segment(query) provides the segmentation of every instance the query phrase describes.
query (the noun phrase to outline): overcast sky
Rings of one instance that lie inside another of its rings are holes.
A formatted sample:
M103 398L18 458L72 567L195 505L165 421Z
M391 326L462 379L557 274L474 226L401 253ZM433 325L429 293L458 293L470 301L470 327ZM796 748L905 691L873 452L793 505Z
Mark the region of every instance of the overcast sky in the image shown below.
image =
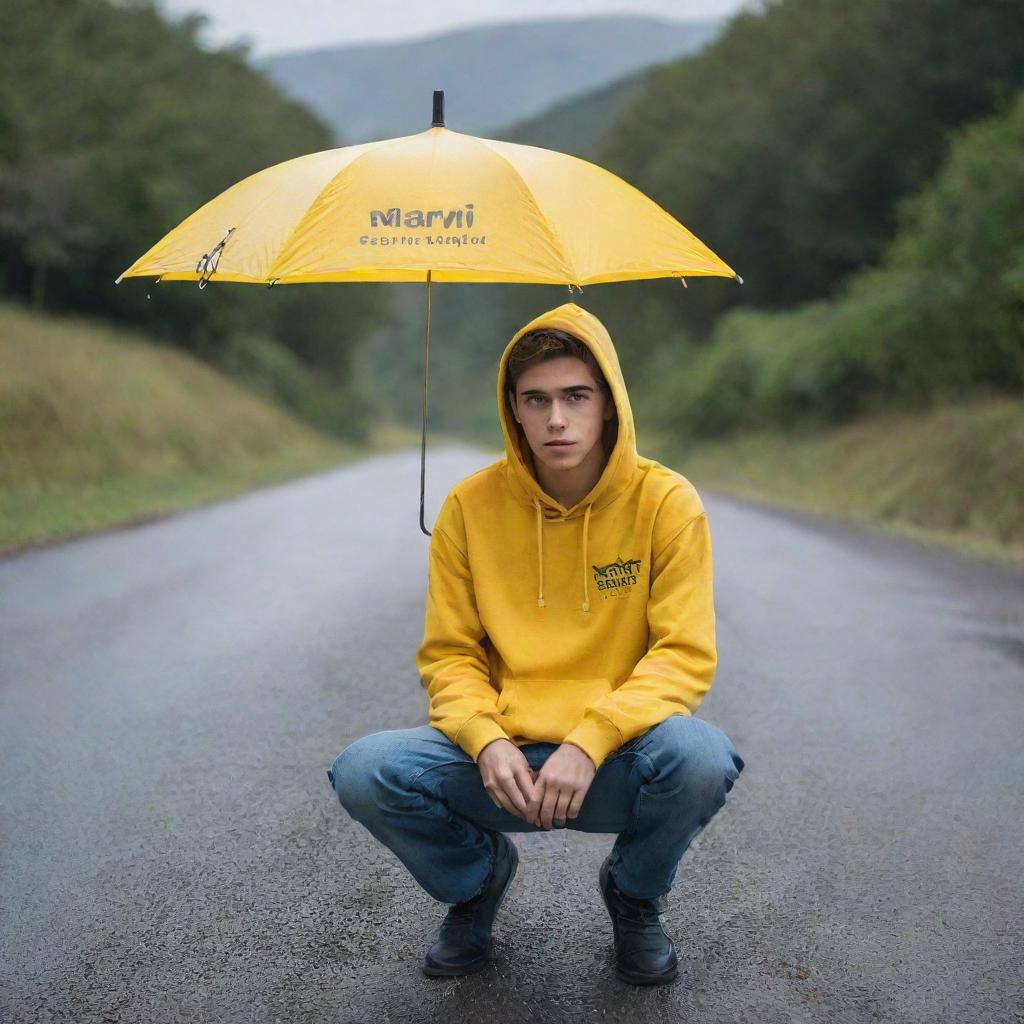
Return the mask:
M238 42L249 42L253 56L339 44L417 38L475 24L614 13L649 14L681 20L723 17L744 6L744 0L324 0L157 0L159 6L172 17L191 11L200 11L211 18L202 39L207 45L219 47Z

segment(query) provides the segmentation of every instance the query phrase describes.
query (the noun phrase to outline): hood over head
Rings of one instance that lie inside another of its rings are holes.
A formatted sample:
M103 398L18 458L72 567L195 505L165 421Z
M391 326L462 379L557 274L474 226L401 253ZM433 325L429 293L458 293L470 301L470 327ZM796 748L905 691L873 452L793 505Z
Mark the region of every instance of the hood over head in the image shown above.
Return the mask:
M591 512L598 512L621 494L633 481L638 464L634 424L630 404L617 354L608 331L597 317L574 303L566 303L540 315L517 331L501 355L497 380L497 400L505 447L506 477L515 499L536 511L538 551L538 606L544 607L543 586L543 521L584 518L582 546L583 588L582 610L590 611L587 587L587 534ZM507 364L511 351L524 333L541 328L561 329L581 340L593 354L609 386L617 415L608 424L616 428L611 438L606 428L604 443L612 445L603 473L589 493L568 509L542 489L535 475L532 450L506 399Z

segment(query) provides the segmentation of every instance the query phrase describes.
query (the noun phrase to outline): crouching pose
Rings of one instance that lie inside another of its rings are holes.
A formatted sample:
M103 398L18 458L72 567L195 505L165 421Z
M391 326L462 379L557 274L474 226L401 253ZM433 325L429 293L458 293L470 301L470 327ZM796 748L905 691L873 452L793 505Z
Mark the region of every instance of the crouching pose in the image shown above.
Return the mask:
M490 952L492 925L518 867L517 847L506 834L556 828L618 835L599 871L598 886L611 919L618 977L635 984L669 983L677 974L677 953L660 920L681 856L722 806L745 763L723 731L693 715L711 684L717 661L709 528L700 496L684 476L638 454L629 399L612 339L597 317L571 302L543 314L515 333L499 360L497 398L506 456L457 483L442 505L431 535L424 635L415 661L429 700L429 725L362 736L340 753L326 773L344 809L396 855L427 893L450 906L421 968L429 976L464 975L483 968Z

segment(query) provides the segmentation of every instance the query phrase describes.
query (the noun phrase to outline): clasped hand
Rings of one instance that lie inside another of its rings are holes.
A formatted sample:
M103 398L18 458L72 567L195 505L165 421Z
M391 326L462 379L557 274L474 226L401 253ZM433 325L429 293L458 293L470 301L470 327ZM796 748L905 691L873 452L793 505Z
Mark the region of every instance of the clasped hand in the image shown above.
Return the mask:
M550 755L539 772L533 772L520 748L507 739L498 739L488 744L480 754L477 761L484 787L495 804L531 824L548 829L556 822L560 827L578 814L597 769L593 761L582 749L571 744L562 744Z

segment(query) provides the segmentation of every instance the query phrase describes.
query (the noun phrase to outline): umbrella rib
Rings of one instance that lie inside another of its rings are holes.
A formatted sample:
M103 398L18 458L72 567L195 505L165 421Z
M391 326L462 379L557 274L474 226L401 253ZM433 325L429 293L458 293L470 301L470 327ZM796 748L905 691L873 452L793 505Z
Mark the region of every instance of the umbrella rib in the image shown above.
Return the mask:
M497 150L485 145L489 152L493 153L509 166L522 184L530 200L547 229L551 243L557 252L568 277L577 287L581 287L575 267L571 266L566 254L559 241L548 218L537 201L527 181L510 160Z
M361 144L364 148L326 181L306 207L305 211L279 246L275 257L267 270L264 282L271 279L281 258L282 253L286 252L293 238L308 218L311 211L325 191L330 188L340 175L345 173L371 150L381 147L393 142L402 141L404 136L396 139L380 140L373 142Z
M171 233L183 230L193 221L199 219L201 214L212 204L223 198L228 194L240 189L247 183L260 176L283 166L304 159L300 156L281 161L277 164L253 172L240 179L223 191L205 202L180 222ZM243 220L232 226L232 230L254 219L261 208L278 196L271 190L251 208L247 209ZM154 244L121 274L114 283L118 283L137 266L144 263L159 247L165 241L166 236ZM265 279L253 277L247 279L255 283L264 283ZM198 270L194 272L197 280L200 276Z

